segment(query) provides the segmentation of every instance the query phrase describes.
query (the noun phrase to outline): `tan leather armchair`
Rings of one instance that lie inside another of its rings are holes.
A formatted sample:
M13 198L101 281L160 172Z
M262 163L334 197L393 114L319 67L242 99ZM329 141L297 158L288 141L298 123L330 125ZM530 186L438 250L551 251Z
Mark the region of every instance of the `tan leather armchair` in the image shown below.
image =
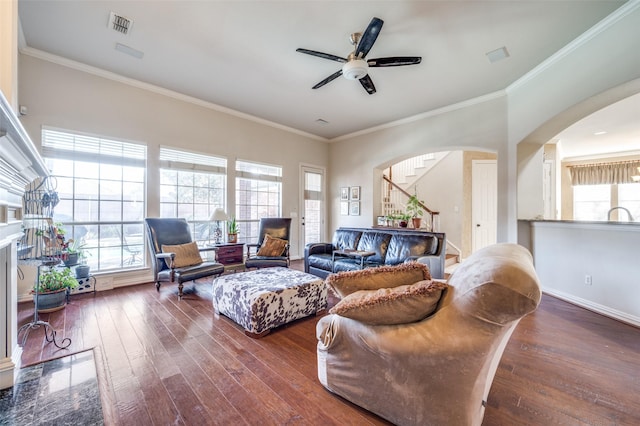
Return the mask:
M369 325L337 315L329 315L321 319L317 326L318 344L317 348L319 381L330 391L398 425L481 425L487 398L500 359L510 337L521 318L535 310L539 304L541 292L530 253L521 246L513 244L498 244L483 249L473 254L458 267L448 281L449 286L435 313L420 322L396 325Z

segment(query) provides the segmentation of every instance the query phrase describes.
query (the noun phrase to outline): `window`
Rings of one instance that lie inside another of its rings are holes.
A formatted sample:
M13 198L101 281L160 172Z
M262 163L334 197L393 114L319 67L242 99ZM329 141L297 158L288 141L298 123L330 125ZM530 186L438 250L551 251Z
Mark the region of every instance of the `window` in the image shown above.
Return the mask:
M622 184L618 185L618 205L628 209L633 219L633 221L640 222L640 183L630 183L628 184ZM627 220L627 214L623 211L618 211L618 216L619 220Z
M640 221L640 184L636 183L630 183L628 184L598 185L578 185L573 187L573 216L575 220L604 221L608 220L608 216L609 210L613 207L622 207L629 210L633 221ZM612 212L611 216L613 221L617 217L619 221L627 221L628 217L627 213L621 209Z
M236 161L236 219L240 228L239 241L245 243L256 243L258 236L259 220L263 217L281 217L282 168L277 166L261 164L244 161Z
M161 217L176 217L185 218L191 227L193 239L201 245L211 243L214 237L212 226L209 219L216 208L226 209L226 159L218 157L161 147L160 152L160 213Z
M143 266L145 261L144 252L143 221L145 210L145 194L146 146L99 137L44 128L42 137L43 157L53 177L60 200L54 211L53 221L62 223L68 236L83 243L88 256L87 261L94 272Z
M575 220L593 220L597 221L606 220L607 214L610 207L610 185L580 185L573 187L573 215Z

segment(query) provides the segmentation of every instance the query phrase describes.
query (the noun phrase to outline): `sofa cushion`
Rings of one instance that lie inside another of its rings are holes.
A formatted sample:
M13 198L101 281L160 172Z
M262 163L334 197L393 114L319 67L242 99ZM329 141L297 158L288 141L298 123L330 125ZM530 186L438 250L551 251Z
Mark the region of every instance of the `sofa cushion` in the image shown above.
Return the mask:
M408 258L412 256L436 255L438 247L438 240L435 236L429 235L403 234L398 233L393 235L390 241L386 255L385 264L392 265L402 263Z
M258 256L274 257L278 256L282 256L288 243L287 241L279 238L271 237L270 235L266 234L262 244L256 254Z
M320 253L318 254L313 254L308 257L308 266L328 271L332 271L332 254Z
M361 231L349 230L337 229L334 234L332 244L336 250L355 249L358 245L362 233Z
M203 261L195 241L190 243L175 245L162 245L161 249L163 253L175 253L174 263L174 267L177 268L201 264ZM171 267L171 259L165 259L167 266Z
M361 264L359 259L349 258L336 258L336 259L333 265L333 272L356 271L362 269ZM373 264L365 262L364 265L365 268L369 266L379 266L378 263Z
M373 255L366 258L367 262L371 263L384 264L387 250L392 235L381 232L364 232L360 238L358 243L357 250L364 251L371 251L376 253Z
M326 284L339 298L343 298L356 291L363 290L376 290L382 288L388 288L415 283L419 281L432 279L428 267L422 263L412 262L394 266L383 266L375 268L369 268L356 271L340 272L329 276L326 280Z
M349 295L340 301L331 309L330 313L353 319L370 325L388 325L409 323L422 320L435 311L443 291L447 286L446 284L429 280L424 280L416 283L392 288L383 288L376 290L360 290Z

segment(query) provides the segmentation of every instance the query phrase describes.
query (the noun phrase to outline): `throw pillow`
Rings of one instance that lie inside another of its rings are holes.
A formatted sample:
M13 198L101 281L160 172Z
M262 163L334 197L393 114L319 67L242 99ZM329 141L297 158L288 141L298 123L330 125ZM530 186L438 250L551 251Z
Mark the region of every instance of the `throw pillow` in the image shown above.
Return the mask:
M371 325L389 325L409 323L419 321L433 313L436 309L443 292L447 287L446 283L424 280L413 284L390 288L383 288L376 290L361 290L347 296L330 309L330 313L353 319Z
M162 253L175 253L174 264L175 268L197 265L203 262L203 260L198 249L196 242L177 245L162 245ZM171 259L165 259L167 266L171 266Z
M419 281L432 279L427 265L416 262L411 262L394 266L384 266L354 271L342 272L330 275L326 280L327 285L338 298L343 298L356 291L363 290L374 290L382 288L390 288L415 283Z
M266 234L262 244L257 252L257 256L273 257L282 256L288 243L288 241L270 236Z

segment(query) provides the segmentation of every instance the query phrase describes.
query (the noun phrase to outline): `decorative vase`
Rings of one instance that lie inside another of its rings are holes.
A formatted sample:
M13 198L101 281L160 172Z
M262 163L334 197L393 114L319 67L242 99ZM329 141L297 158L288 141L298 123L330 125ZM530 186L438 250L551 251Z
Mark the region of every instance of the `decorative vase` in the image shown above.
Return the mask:
M406 228L408 226L408 222L406 220L402 220L399 222L399 226L403 228Z
M413 217L412 220L413 227L417 229L420 228L421 224L421 218L417 217Z
M228 243L237 243L237 234L228 234Z
M66 306L67 296L67 288L62 289L50 292L40 293L37 294L37 305L39 313L48 313L57 311L62 309ZM34 304L36 301L36 294L34 294Z

